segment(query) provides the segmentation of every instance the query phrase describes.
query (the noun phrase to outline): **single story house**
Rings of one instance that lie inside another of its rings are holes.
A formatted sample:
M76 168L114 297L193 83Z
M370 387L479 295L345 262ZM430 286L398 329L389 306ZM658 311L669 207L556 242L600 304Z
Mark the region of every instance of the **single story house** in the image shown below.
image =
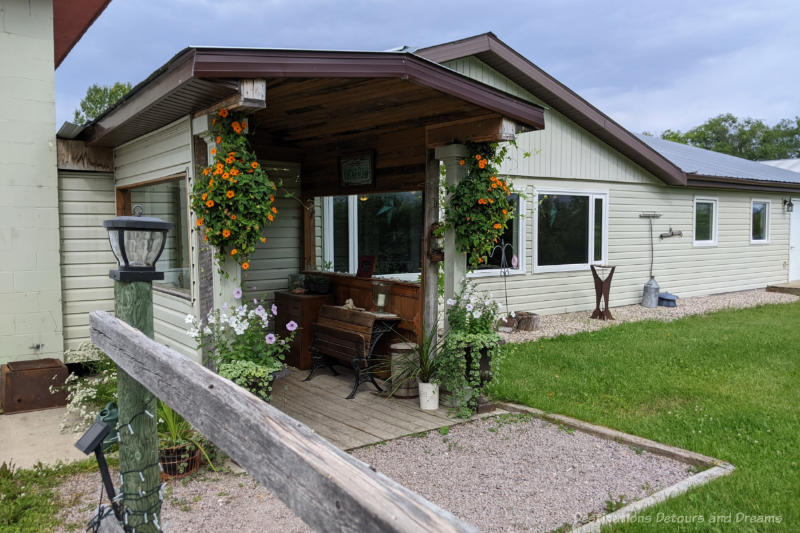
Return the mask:
M431 226L438 218L439 164L445 162L447 182L457 182L467 139L505 140L516 134L517 145L501 172L513 183L518 214L505 235L517 260L505 279L497 257L468 276L493 298L504 301L507 285L509 309L548 313L589 310L596 304L590 264L617 266L611 290L611 305L638 303L651 270L663 288L683 297L756 288L800 278L800 246L789 246L800 237L800 210L787 210L789 202L800 206L800 174L629 132L490 33L463 40L415 50L406 48L385 52L352 52L188 47L162 66L105 114L83 128L65 124L59 132L59 200L64 344L70 348L88 337L88 311L113 309L113 290L107 275L114 262L101 221L141 205L147 215L159 216L176 224L158 268L168 273L154 293L156 339L192 357L198 357L183 320L186 314L202 315L229 298L232 287L241 285L249 294L270 299L287 286L289 274L327 269L337 301L349 296L362 305L369 302L371 281L355 278L359 255L377 255L376 274L393 281L391 310L405 318L404 327L413 331L436 318L438 266L427 257ZM229 280L218 275L187 203L187 195L215 144L209 133L209 119L222 106L249 112L252 141L261 161L296 196L279 198L280 217L263 232L267 242L258 248L246 273L231 267ZM371 183L350 185L339 181L339 157L368 150L374 156L374 175ZM445 290L452 292L465 271L463 258L445 236ZM643 213L657 213L652 230ZM658 238L671 230L683 236Z
M2 0L0 4L0 152L0 308L0 364L21 360L63 356L63 338L61 269L59 250L60 236L60 217L56 155L55 71L84 33L104 10L111 0Z

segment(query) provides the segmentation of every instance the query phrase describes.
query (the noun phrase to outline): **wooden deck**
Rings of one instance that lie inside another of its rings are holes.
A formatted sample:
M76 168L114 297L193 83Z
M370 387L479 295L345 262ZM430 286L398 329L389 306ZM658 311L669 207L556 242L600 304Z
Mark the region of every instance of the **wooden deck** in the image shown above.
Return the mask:
M349 401L345 398L353 387L353 374L345 370L338 376L333 376L324 368L309 382L302 381L309 372L292 368L290 375L276 381L273 386L272 405L312 428L315 432L337 446L345 450L451 425L462 422L461 419L450 417L445 407L434 411L420 411L418 399L386 398L378 394L372 384L363 384L355 398Z
M774 292L790 294L800 296L800 281L794 281L792 282L778 284L767 286L766 291L769 292Z

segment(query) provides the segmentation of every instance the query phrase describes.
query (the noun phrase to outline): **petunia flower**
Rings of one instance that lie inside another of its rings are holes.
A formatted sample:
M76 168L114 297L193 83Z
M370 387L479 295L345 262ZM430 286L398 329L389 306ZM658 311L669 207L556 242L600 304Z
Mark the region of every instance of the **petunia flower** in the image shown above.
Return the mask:
M291 332L295 331L298 327L298 324L294 321L289 321L286 325L286 329Z
M276 342L276 338L274 334L270 333L265 336L266 343L270 345L275 343Z
M238 300L239 299L242 297L242 290L239 288L238 288L234 290L233 294L234 298Z
M276 305L274 303L271 307L271 312L273 316L277 316L278 312L278 309Z

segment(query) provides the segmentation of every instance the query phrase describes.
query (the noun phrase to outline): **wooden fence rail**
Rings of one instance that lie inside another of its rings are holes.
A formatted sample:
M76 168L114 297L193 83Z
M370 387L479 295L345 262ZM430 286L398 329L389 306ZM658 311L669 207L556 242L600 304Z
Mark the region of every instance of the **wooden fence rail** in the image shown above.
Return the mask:
M477 532L475 528L383 475L329 443L306 426L248 392L175 351L150 339L133 327L105 312L95 311L90 314L91 338L94 344L103 351L123 370L171 407L239 464L264 486L270 489L308 525L318 531L343 532Z

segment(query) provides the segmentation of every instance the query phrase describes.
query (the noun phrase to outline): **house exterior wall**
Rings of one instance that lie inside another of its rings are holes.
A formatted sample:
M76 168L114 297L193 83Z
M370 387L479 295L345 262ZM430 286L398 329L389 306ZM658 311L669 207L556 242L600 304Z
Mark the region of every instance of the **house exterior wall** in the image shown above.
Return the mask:
M592 309L596 303L593 281L590 269L562 272L534 272L536 190L556 189L605 192L608 196L608 219L607 264L618 266L611 287L611 304L615 306L640 303L643 284L649 279L650 257L649 221L638 217L645 210L663 214L654 224L654 274L662 289L686 297L764 287L768 284L786 281L788 276L789 219L782 206L782 195L668 187L649 173L553 109L546 109L545 130L519 134L516 149L512 148L501 172L510 176L515 188L529 195L525 220L526 273L508 276L509 309L547 314ZM450 68L516 96L541 104L538 99L476 58L472 57L444 63ZM718 198L718 245L713 247L695 247L693 241L695 196ZM770 243L750 244L751 199L770 199ZM502 276L481 276L472 277L478 288L500 301L505 300ZM683 231L683 236L660 240L657 235L671 228Z
M53 18L52 0L31 0L27 2L0 0L0 186L3 192L0 196L0 364L13 361L47 357L62 358L63 346L59 265L58 189L56 163Z
M266 243L258 243L255 251L250 258L251 269L242 272L242 286L248 295L259 299L274 300L274 292L288 289L288 275L300 272L302 264L303 248L303 208L298 200L300 193L300 183L297 178L298 170L282 171L269 168L269 163L264 161L263 165L271 179L282 179L284 187L276 197L275 207L279 210L274 223L262 230L262 236L266 237ZM296 198L287 198L285 192L292 194Z
M115 216L115 199L114 178L112 173L90 172L58 171L58 189L60 229L61 282L62 290L64 334L65 348L72 348L89 339L89 312L96 310L113 312L114 306L113 282L107 274L117 263L110 249L107 231L103 228L102 222Z
M116 187L131 187L169 176L185 172L191 181L193 170L192 138L190 120L188 116L173 123L124 144L114 149L114 171ZM189 295L181 295L154 286L154 339L196 360L200 360L194 340L185 334L187 328L184 319L187 314L197 314L197 291L196 284L192 283L193 287ZM196 278L197 252L190 244L193 282ZM194 235L188 241L193 244ZM187 221L187 227L191 228L190 221Z

